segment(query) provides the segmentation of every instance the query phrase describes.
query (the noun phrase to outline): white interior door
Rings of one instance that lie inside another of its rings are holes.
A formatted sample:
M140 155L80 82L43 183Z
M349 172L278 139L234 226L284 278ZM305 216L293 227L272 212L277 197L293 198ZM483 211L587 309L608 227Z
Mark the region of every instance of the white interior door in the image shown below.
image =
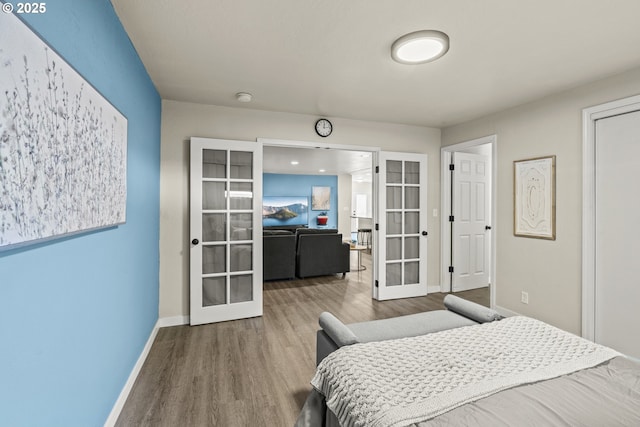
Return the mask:
M489 286L489 277L490 229L490 214L489 157L484 155L453 152L452 209L452 291L455 292Z
M595 173L596 203L596 227L595 242L596 254L595 279L595 342L609 346L633 358L640 359L640 341L638 332L640 327L640 312L637 307L640 300L640 264L637 259L640 247L640 199L635 191L638 165L640 161L640 110L596 121L595 147L596 157Z
M190 187L190 324L195 325L258 316L262 315L262 222L261 214L262 192L262 144L251 142L197 138L191 138Z
M384 300L427 295L427 156L423 154L407 153L380 152L377 178L378 202L378 236L375 240L378 266L377 273L377 299Z

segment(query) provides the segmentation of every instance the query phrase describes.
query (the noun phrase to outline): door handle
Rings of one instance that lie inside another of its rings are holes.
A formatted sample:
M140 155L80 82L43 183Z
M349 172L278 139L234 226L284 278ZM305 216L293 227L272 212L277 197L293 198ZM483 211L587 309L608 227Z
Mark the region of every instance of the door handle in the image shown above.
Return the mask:
M491 230L491 226L487 225L485 226L485 230Z
M199 244L199 240L197 239L193 239L191 243L194 245L198 245Z
M424 236L427 236L428 234L428 232L426 231L422 231L422 233L420 233Z

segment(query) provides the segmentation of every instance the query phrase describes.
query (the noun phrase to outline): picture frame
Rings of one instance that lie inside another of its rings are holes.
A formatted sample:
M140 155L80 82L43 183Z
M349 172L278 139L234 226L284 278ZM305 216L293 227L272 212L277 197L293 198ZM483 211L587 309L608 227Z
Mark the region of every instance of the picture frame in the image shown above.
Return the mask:
M556 240L556 208L555 191L556 155L546 156L514 161L514 236L552 240Z
M312 210L326 211L330 210L331 206L331 187L325 186L312 186Z
M0 195L0 251L71 235L120 225L126 223L127 181L127 118L33 29L14 13L0 14L0 37L3 41L0 51Z

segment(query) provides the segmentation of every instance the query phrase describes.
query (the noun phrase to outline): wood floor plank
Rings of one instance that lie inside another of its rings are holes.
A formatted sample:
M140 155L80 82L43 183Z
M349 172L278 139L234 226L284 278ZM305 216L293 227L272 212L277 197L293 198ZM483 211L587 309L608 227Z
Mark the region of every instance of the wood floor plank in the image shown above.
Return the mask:
M424 297L380 302L371 299L371 256L362 253L362 260L367 270L348 273L344 279L341 275L298 280L266 282L264 286L264 313L262 317L192 327L179 326L160 329L150 352L116 424L122 426L251 426L255 425L292 426L311 388L309 383L315 371L315 339L318 317L322 311L330 311L346 323L358 322L426 311L442 309L445 294L435 293ZM462 297L489 306L488 287L456 294Z

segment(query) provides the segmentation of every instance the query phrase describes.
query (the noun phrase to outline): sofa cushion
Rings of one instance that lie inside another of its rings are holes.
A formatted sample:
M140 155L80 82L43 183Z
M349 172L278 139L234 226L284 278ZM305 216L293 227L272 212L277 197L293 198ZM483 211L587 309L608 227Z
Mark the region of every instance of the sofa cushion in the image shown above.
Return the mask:
M451 294L445 296L444 300L444 304L447 309L480 323L490 322L504 318L497 312L491 309L461 298Z
M263 229L263 236L280 235L293 235L293 231L286 230L282 230L268 229L270 230L265 229L264 231Z
M327 229L305 228L301 228L296 230L296 234L298 235L305 234L334 234L338 233L338 229Z
M359 342L366 342L377 341L417 336L449 329L473 325L478 323L450 311L444 310L437 310L385 319L349 324L348 327L354 334Z
M334 342L340 347L357 343L358 339L351 330L332 314L328 312L322 312L319 318L319 325Z
M350 271L350 249L348 244L342 242L342 234L310 233L302 233L297 236L296 253L296 276L300 278L329 275L341 273L345 273Z

